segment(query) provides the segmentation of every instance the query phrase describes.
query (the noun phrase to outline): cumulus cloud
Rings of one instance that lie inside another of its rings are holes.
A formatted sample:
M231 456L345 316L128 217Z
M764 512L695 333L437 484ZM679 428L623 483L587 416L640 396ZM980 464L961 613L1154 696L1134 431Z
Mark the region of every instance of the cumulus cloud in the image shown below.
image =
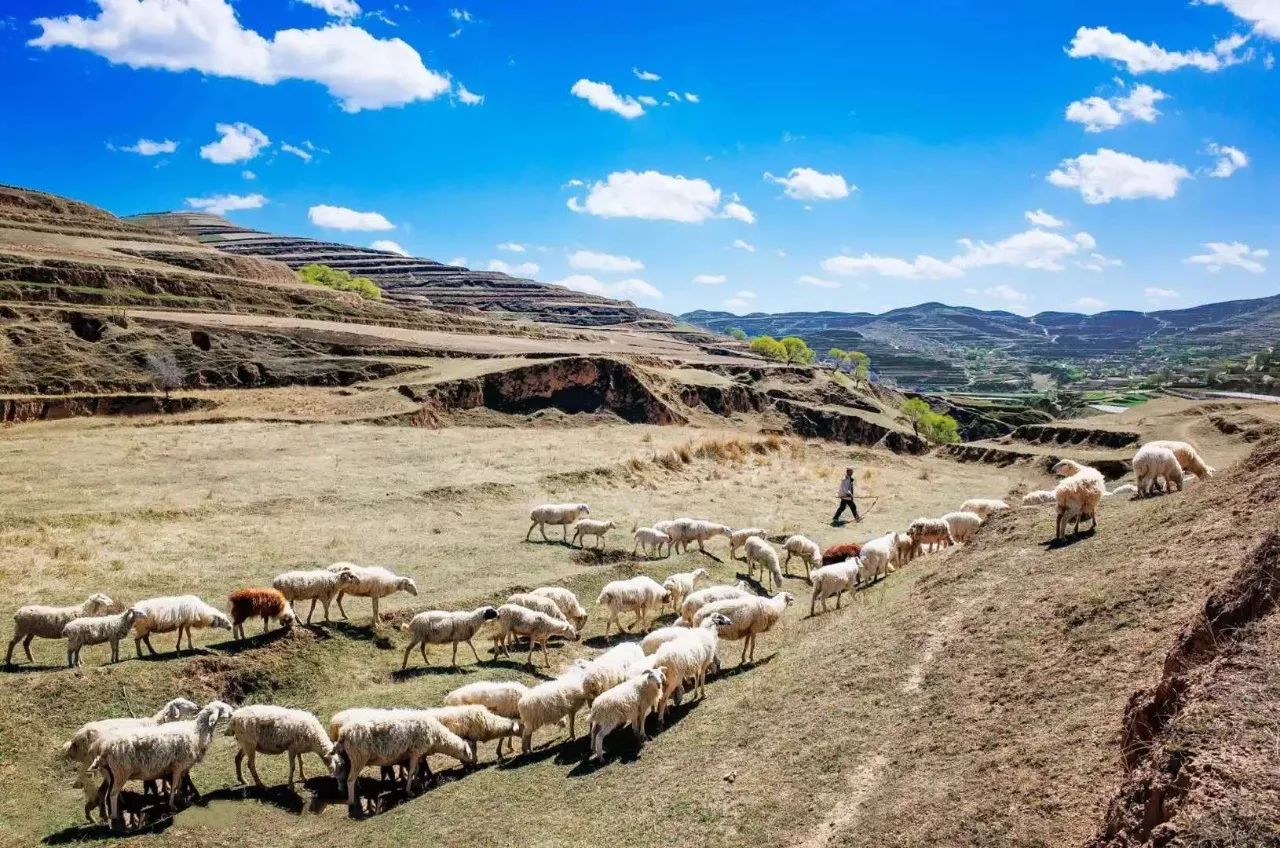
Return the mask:
M1216 42L1212 52L1195 50L1179 52L1167 50L1156 44L1138 41L1120 33L1115 33L1106 27L1080 27L1067 48L1067 54L1074 58L1098 58L1123 64L1130 73L1137 74L1152 72L1162 73L1190 67L1211 73L1247 60L1250 54L1238 52L1247 39L1243 36L1233 35ZM1235 0L1242 3L1263 2L1267 0Z
M1272 39L1280 39L1280 5L1273 0L1201 0L1208 5L1221 5L1238 17L1252 24L1256 34Z
M585 250L578 250L570 254L568 258L570 266L576 269L616 273L626 273L642 270L645 266L641 261L625 256Z
M1086 296L1076 300L1074 304L1076 308L1091 312L1103 310L1106 306L1106 302L1100 299Z
M118 148L108 145L112 149L144 156L153 156L163 154L170 154L176 151L178 143L171 140L156 141L144 138L140 138L135 144Z
M1073 102L1066 109L1065 116L1067 120L1082 124L1087 132L1098 133L1115 128L1132 121L1153 123L1160 114L1155 104L1167 98L1167 94L1141 83L1126 94L1107 99L1096 96Z
M300 0L306 5L323 10L331 16L342 19L350 19L360 14L360 6L353 0Z
M212 76L229 77L269 85L285 80L302 80L322 84L348 113L434 99L450 89L448 77L427 68L416 50L400 38L380 39L348 23L336 23L321 29L284 29L268 37L242 26L229 0L93 0L100 9L96 17L67 16L37 18L33 23L43 31L27 44L40 48L73 47L93 52L116 64L181 72L191 70Z
M311 206L308 213L309 220L313 225L326 228L351 231L379 231L395 229L394 225L380 213L355 211L349 208L329 205Z
M306 150L288 143L282 143L280 148L283 152L291 154L301 159L305 162L309 162L313 159L313 154Z
M508 241L497 245L497 249L505 252L520 253L524 253L528 250L526 244Z
M727 276L722 274L704 274L695 275L692 279L692 282L699 285L723 285L727 280Z
M370 244L373 249L397 254L406 257L410 256L409 252L393 240L381 239L383 240L376 240Z
M1050 183L1060 187L1077 189L1087 204L1104 204L1116 200L1127 200L1143 198L1169 199L1176 195L1180 182L1192 176L1185 168L1175 163L1147 160L1101 147L1097 152L1063 160L1047 177Z
M266 204L267 200L263 195L255 193L248 195L225 194L202 197L187 198L186 202L189 207L213 214L222 215L235 211L255 209L260 208Z
M1031 300L1028 294L1005 284L1000 284L983 290L984 294L994 299L1000 300L1010 305L1010 308L1020 311Z
M1249 164L1249 157L1240 149L1211 142L1208 146L1207 150L1210 155L1217 157L1213 168L1207 172L1209 176L1215 178L1228 178L1238 170L1245 167Z
M721 206L722 192L704 179L665 174L654 170L640 172L628 171L610 173L605 181L590 184L585 199L570 197L566 204L573 211L606 218L622 217L649 220L666 220L687 223L700 223L711 218L726 217L752 223L755 219L750 210L735 199Z
M1220 242L1211 242L1204 245L1208 250L1207 254L1194 255L1184 260L1187 264L1204 266L1208 271L1216 273L1228 267L1234 267L1253 273L1263 273L1267 270L1259 260L1269 256L1269 251L1265 249L1252 249L1249 245L1239 242L1224 243Z
M799 200L831 200L845 198L858 187L848 184L842 175L835 173L823 173L811 168L803 167L792 168L786 177L778 177L766 172L763 179L783 186L786 196Z
M461 23L472 23L475 19L472 13L465 9L454 7L449 10L449 14L452 19Z
M867 274L904 279L944 279L964 276L964 272L945 261L926 255L918 255L912 260L895 257L865 253L859 256L843 255L830 257L822 261L821 266L826 272L844 276L855 276Z
M757 218L752 211L738 200L735 195L735 198L724 205L721 215L721 217L725 218L738 220L748 224L754 224Z
M215 129L221 136L218 140L202 146L199 152L200 157L216 164L230 164L255 158L270 142L269 138L260 130L244 122L215 124Z
M661 79L660 75L653 72L633 67L633 73L637 79L645 81L657 81Z
M472 92L460 83L457 86L456 99L464 105L470 106L482 105L484 101L484 96Z
M806 285L815 287L832 289L841 287L839 283L821 278L811 275L802 275L797 278L797 283L801 285Z
M732 247L751 253L756 252L756 246L741 239L735 239L732 243Z
M739 312L748 310L753 306L753 302L757 297L755 292L747 290L741 290L734 293L734 295L724 301L724 305L730 309Z
M645 106L656 106L659 102L655 97L648 95L640 95L635 98L638 102Z
M1180 297L1180 293L1174 290L1156 287L1148 287L1143 290L1144 296L1153 301L1168 300Z
M488 270L505 274L510 276L532 278L541 270L538 264L528 261L520 263L511 264L499 259L491 259L488 264Z
M1122 267L1124 264L1122 260L1105 256L1101 253L1093 252L1077 261L1076 264L1079 268L1097 273L1103 273L1107 267Z
M249 180L254 180L258 177L253 171L245 169L241 173L242 178Z
M1042 209L1030 210L1024 213L1026 220L1032 224L1038 227L1054 229L1064 226L1065 222Z
M596 109L615 113L629 120L642 116L645 112L643 105L636 99L628 95L619 95L609 83L592 81L584 78L579 80L571 87L570 94L585 100Z
M635 278L614 282L603 282L590 275L582 274L574 274L557 281L555 285L578 291L603 297L618 299L641 299L654 300L663 298L662 292L644 280Z
M686 101L695 104L700 102L700 97L695 93L687 92L683 95Z

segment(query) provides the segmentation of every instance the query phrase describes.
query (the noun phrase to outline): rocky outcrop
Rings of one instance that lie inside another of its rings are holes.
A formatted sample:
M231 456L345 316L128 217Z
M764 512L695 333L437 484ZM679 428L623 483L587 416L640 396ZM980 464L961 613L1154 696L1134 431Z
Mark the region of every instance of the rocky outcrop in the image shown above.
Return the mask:
M945 454L961 462L983 462L1005 467L1019 462L1038 465L1049 472L1057 462L1066 457L1028 452L981 444L962 443L945 445L944 450ZM1097 469L1109 480L1119 479L1132 470L1132 461L1122 459L1095 457L1076 457L1072 458Z
M1139 439L1139 433L1127 431L1119 431L1052 425L1024 425L1016 429L1012 434L1013 440L1032 443L1070 445L1086 445L1096 447L1117 449L1136 445Z
M774 401L774 409L786 416L795 435L839 441L847 444L868 445L880 445L896 452L918 454L926 452L930 447L927 443L912 434L890 429L853 412L843 412L831 408L814 406L784 399Z
M0 423L20 423L56 420L75 417L98 416L128 416L162 414L172 414L213 407L215 403L206 399L190 397L172 397L167 399L161 395L112 395L108 396L80 396L0 398Z
M676 390L680 402L693 409L702 408L716 415L727 416L742 413L761 412L773 405L767 395L740 384L722 385L682 384Z

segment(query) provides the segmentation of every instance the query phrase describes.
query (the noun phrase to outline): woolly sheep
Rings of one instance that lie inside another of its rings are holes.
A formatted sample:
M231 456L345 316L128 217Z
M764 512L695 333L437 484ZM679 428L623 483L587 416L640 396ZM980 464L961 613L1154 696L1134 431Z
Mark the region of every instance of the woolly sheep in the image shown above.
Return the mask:
M700 579L710 580L710 573L702 567L689 572L680 572L669 575L662 583L663 588L668 591L673 610L677 610L685 597L693 591Z
M237 782L243 784L242 763L247 755L248 768L256 786L262 788L264 784L256 770L256 753L270 755L289 754L289 776L287 786L294 783L295 766L302 780L306 780L302 755L310 753L319 758L328 771L332 771L337 766L333 744L319 720L309 711L271 705L251 705L237 709L232 713L227 733L234 738L239 748L234 758Z
M977 513L962 510L945 514L941 519L946 523L951 536L956 544L967 544L979 530L983 522L983 517Z
M910 563L913 558L914 540L909 536L903 533L896 533L891 535L893 551L890 562L894 570Z
M228 598L228 612L233 625L233 634L237 640L245 637L244 622L250 618L261 618L263 623L263 633L268 633L270 620L274 618L283 628L291 628L296 621L296 616L285 595L279 590L272 588L248 588L233 592Z
M1106 489L1103 475L1095 469L1072 462L1071 466L1079 469L1058 484L1055 490L1057 506L1056 529L1055 539L1060 540L1064 537L1066 523L1074 520L1074 532L1078 533L1081 520L1086 517L1090 519L1095 529L1097 525L1096 514L1099 504ZM1054 467L1056 472L1060 466L1070 460L1064 460Z
M916 547L916 541L913 537L893 532L869 541L863 545L859 558L860 564L858 581L874 581L892 572L898 552L903 546L906 539L910 542L909 550L914 551Z
M590 510L587 504L583 503L576 504L548 504L535 507L530 513L531 525L525 537L528 542L535 527L539 529L544 541L550 541L545 532L545 525L561 525L564 529L564 541L568 542L568 526L573 524L585 515L590 515Z
M588 613L582 606L576 595L569 589L553 586L535 588L531 594L537 595L548 598L556 604L565 618L571 622L580 631L588 619Z
M753 597L752 593L746 589L747 585L745 581L739 581L735 586L722 585L714 586L695 591L686 597L681 606L681 621L691 627L698 611L707 604L726 599L742 597Z
M639 624L643 629L648 627L650 611L655 613L670 600L670 593L650 577L641 575L628 579L609 582L602 590L597 599L597 604L605 606L608 612L604 637L608 638L610 626L616 623L621 631L629 633L629 628L623 626L619 618L622 613L630 611L636 613L636 619L632 622L632 626Z
M840 609L844 591L855 591L861 566L861 561L855 558L844 562L820 567L814 570L810 575L813 588L811 599L810 617L815 615L817 602L821 602L822 612L827 613L827 599L833 595L836 597L836 608Z
M290 604L302 600L310 600L311 604L305 623L310 624L317 602L322 604L324 620L330 621L330 605L342 587L354 585L358 580L354 573L347 571L335 571L328 569L291 570L277 575L272 582L272 587L281 592Z
M405 792L411 795L420 762L432 754L445 754L469 765L475 761L469 745L424 710L403 710L360 716L344 724L339 732L335 747L342 763L334 772L340 777L345 776L348 806L354 808L357 800L356 791L359 774L368 766L393 766L406 763Z
M589 731L593 759L602 760L604 738L615 729L629 724L642 746L644 739L644 722L648 714L657 708L663 692L665 676L664 670L653 668L614 686L601 694L593 703L589 715Z
M617 527L616 520L603 521L591 519L580 519L573 524L574 534L571 544L577 544L584 549L587 537L597 537L600 548L603 549L604 537L609 531Z
M1063 477L1069 477L1077 473L1086 467L1073 460L1067 459L1061 459L1056 462L1052 469L1054 474Z
M471 649L478 664L480 659L472 641L485 622L496 619L499 613L491 606L482 606L470 611L446 611L436 610L423 612L414 616L402 629L411 635L404 652L401 670L406 669L409 656L414 647L419 647L425 664L431 665L426 651L429 644L453 644L451 665L457 668L457 653L459 642L465 642Z
M638 552L642 551L647 555L662 556L662 545L668 545L668 553L671 540L667 533L652 527L635 528L632 535L635 543L633 547L633 556Z
M861 551L861 545L854 543L842 543L826 548L822 554L822 565L828 565L846 561L846 560L858 557Z
M783 548L786 552L786 558L782 564L784 575L792 556L798 557L805 565L806 580L810 579L811 569L822 566L823 557L821 547L815 542L802 535L792 535L784 541Z
M516 720L498 715L480 704L448 705L425 711L468 744L473 761L477 758L479 742L497 741L496 756L500 762L503 758L503 745L506 741L510 750L514 750L512 737L520 735L520 723Z
M1159 440L1147 443L1148 445L1168 448L1174 453L1183 471L1192 474L1197 478L1211 478L1216 470L1206 464L1194 446L1190 442L1167 440Z
M607 650L590 661L579 661L578 666L583 674L581 683L587 706L591 704L602 692L637 674L645 663L646 655L641 645L635 642L623 642Z
M191 632L195 627L232 630L232 622L226 615L193 595L151 598L133 605L145 615L135 622L134 629L136 655L141 658L143 643L154 657L156 652L150 640L150 634L178 631L175 651L180 650L184 630L187 636L188 650L193 650Z
M931 548L951 546L954 542L947 523L941 519L918 518L908 526L907 533L912 539L912 558L916 557L924 550L924 546L928 544Z
M128 633L137 621L144 616L143 612L135 608L130 608L122 613L105 616L77 618L67 624L62 635L68 640L67 659L69 668L81 666L80 651L83 646L100 644L109 641L111 648L111 663L119 663L119 643Z
M957 512L967 512L974 513L984 520L994 513L1010 509L1009 504L1002 500L996 499L971 499L964 502Z
M1137 478L1137 488L1139 496L1148 496L1154 493L1157 486L1163 481L1162 490L1172 490L1175 486L1179 492L1183 490L1183 471L1178 459L1171 449L1158 445L1148 444L1143 446L1136 452L1133 462L1134 473Z
M583 669L574 667L555 679L543 682L531 688L518 702L518 709L522 740L522 752L527 754L532 749L532 735L540 727L567 719L570 741L574 738L575 716L585 702L585 694L583 690Z
M1056 503L1056 494L1051 490L1036 490L1028 493L1022 496L1022 504L1025 506L1035 506L1046 505Z
M744 554L748 567L748 576L754 576L755 569L758 565L761 571L760 580L763 586L767 570L771 589L776 589L781 587L783 579L778 553L767 540L757 537L750 537L744 545Z
M644 655L651 656L663 644L688 633L691 628L679 619L678 623L652 630L641 639L640 646Z
M1138 494L1138 489L1137 485L1131 483L1127 483L1116 487L1107 493L1108 496L1115 496L1134 495ZM1186 479L1186 475L1184 475L1184 483Z
M519 717L518 703L521 697L529 691L529 687L516 681L493 682L489 681L479 681L459 687L446 694L441 703L446 706L479 705L485 707L495 714L506 718L515 719Z
M387 714L400 714L414 711L413 709L401 707L391 708L353 707L341 710L330 717L326 725L326 731L330 740L336 742L343 727L352 722L365 719L382 717Z
M568 618L553 599L533 593L514 593L507 598L506 603L524 607L548 615L549 617L569 622Z
M343 618L347 618L342 602L344 595L370 598L372 603L372 621L376 626L379 616L379 599L401 591L417 597L418 591L416 583L412 578L398 575L388 569L377 566L359 566L344 561L329 566L329 570L336 572L348 571L356 577L356 582L340 584L336 596L337 605Z
M754 663L754 647L758 635L769 631L781 618L787 606L794 602L794 595L788 592L782 592L771 598L755 597L737 598L714 602L699 610L694 621L699 626L712 615L723 615L730 623L719 627L719 637L730 640L744 639L744 644L740 664L746 663L750 650L750 660Z
M658 705L658 722L664 722L667 702L687 678L694 681L694 694L698 697L705 697L705 677L717 659L719 633L722 628L732 627L733 622L723 614L713 612L705 617L697 627L689 628L678 638L667 642L660 646L649 659L652 667L664 670L666 677L661 699Z
M697 519L679 519L666 532L670 536L673 549L677 552L687 551L691 542L697 542L699 551L705 553L704 543L718 535L728 537L732 534L731 529L725 525Z
M74 619L92 616L115 607L114 602L107 594L98 593L92 595L79 605L63 607L32 605L20 608L14 615L15 631L7 650L5 664L11 666L14 647L21 640L28 662L35 663L29 648L33 638L60 639L67 624Z
M550 637L559 636L570 641L579 641L579 634L572 624L520 606L505 604L497 608L497 631L494 638L494 653L496 658L500 649L503 654L509 654L507 647L512 638L523 636L529 638L529 652L525 662L531 666L534 648L541 648L546 666L550 666L547 644Z
M736 555L737 549L743 546L749 538L755 537L759 537L763 538L768 536L768 530L764 528L750 527L733 531L730 535L730 559L735 559Z

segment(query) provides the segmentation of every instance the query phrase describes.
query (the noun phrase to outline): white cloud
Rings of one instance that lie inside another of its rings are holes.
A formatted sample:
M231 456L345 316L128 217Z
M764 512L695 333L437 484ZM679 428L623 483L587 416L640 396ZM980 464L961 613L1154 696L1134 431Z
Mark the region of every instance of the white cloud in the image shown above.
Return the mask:
M1103 273L1107 267L1122 267L1124 264L1122 260L1108 257L1100 253L1094 252L1076 262L1077 267L1086 270L1097 273Z
M238 122L232 124L220 123L215 125L215 129L222 136L218 140L202 146L199 152L200 157L216 164L230 164L255 158L271 141L262 131L246 123Z
M34 19L43 32L27 44L43 48L70 46L96 53L111 62L135 68L157 68L176 72L192 70L208 75L241 79L268 85L290 79L310 81L325 86L347 112L403 105L418 100L430 100L450 90L450 80L425 66L419 53L400 38L380 39L349 23L336 23L321 29L284 29L268 38L242 26L229 0L94 0L100 11L94 19L76 15Z
M1236 267L1252 273L1264 273L1266 268L1259 260L1269 256L1269 251L1265 249L1252 249L1249 245L1239 242L1224 243L1220 242L1211 242L1203 245L1210 251L1206 254L1192 256L1184 260L1187 264L1202 265L1209 271L1216 273L1227 267Z
M578 250L569 255L568 260L571 267L581 270L590 270L615 273L626 273L642 270L645 266L641 261L625 256L585 250Z
M258 177L253 171L245 169L241 173L242 178L249 180L254 180Z
M306 150L288 143L282 143L280 148L283 152L291 154L301 159L305 162L309 162L313 159L313 154Z
M1208 146L1207 150L1210 155L1218 157L1212 170L1208 172L1209 177L1220 178L1228 178L1238 170L1245 167L1249 164L1249 157L1240 149L1211 142Z
M727 276L722 274L698 274L692 278L692 282L699 285L723 285L727 280Z
M1084 125L1086 132L1097 133L1112 129L1131 121L1153 123L1160 114L1155 104L1167 98L1167 94L1141 83L1126 94L1107 99L1095 96L1069 104L1065 113L1066 120Z
M540 266L536 263L527 261L515 264L511 264L499 259L491 259L488 264L488 270L503 273L515 277L523 277L532 278L539 272Z
M841 287L839 283L810 275L802 275L797 278L797 283L801 285L807 285L815 287L832 289Z
M635 98L638 102L645 106L655 106L659 103L656 98L649 95L640 95Z
M1173 299L1180 297L1180 293L1174 290L1155 287L1148 287L1143 290L1144 296L1151 300L1155 301Z
M660 75L653 72L633 67L633 73L638 79L646 81L657 81L661 79Z
M1073 58L1096 58L1115 61L1124 65L1130 73L1169 72L1190 66L1208 72L1214 72L1247 60L1250 55L1236 53L1247 39L1237 35L1230 36L1215 43L1213 53L1195 50L1182 52L1167 50L1153 43L1140 42L1120 33L1114 33L1106 27L1080 27L1066 51ZM1259 2L1259 0L1238 0L1238 2Z
M830 200L846 198L853 191L857 190L857 186L850 186L842 175L835 173L826 174L807 167L796 167L791 170L786 177L777 177L767 171L764 175L764 179L775 183L784 187L784 193L789 197L799 200Z
M754 292L747 290L736 291L733 296L724 301L724 305L732 310L740 312L748 310L753 306L753 302L757 296Z
M308 214L311 224L321 227L341 230L358 231L379 231L395 229L394 225L380 213L355 211L349 208L329 205L319 205L310 207Z
M844 276L856 276L864 274L874 274L879 276L906 279L944 279L964 276L964 272L948 263L928 255L917 255L914 260L865 253L860 256L841 255L824 259L820 265L826 272Z
M1024 212L1025 219L1032 224L1038 227L1054 229L1064 226L1065 222L1042 209Z
M467 10L455 7L450 9L449 12L450 17L456 21L464 23L471 23L475 20L473 15Z
M1263 59L1263 65L1266 70L1269 71L1273 70L1277 61L1272 53L1267 53Z
M179 143L171 140L156 141L144 138L140 138L135 144L117 148L108 144L110 149L133 153L143 156L153 156L163 154L170 154L176 151Z
M700 97L695 93L687 92L683 95L686 101L695 104L700 102Z
M525 253L527 250L527 244L519 243L509 241L497 245L497 249L501 251L515 253Z
M756 252L756 246L741 239L735 239L732 243L732 247L751 253Z
M1086 296L1082 297L1075 301L1074 307L1091 312L1103 310L1106 306L1106 302L1100 299Z
M700 223L710 218L727 217L751 223L756 219L750 210L734 200L721 207L722 192L703 179L666 174L653 170L643 172L627 171L610 173L604 182L591 183L585 201L573 196L566 203L572 211L607 218L623 217L650 220L666 220L687 223Z
M482 105L485 99L484 96L472 92L460 83L457 86L457 100L463 104L469 106Z
M186 199L187 206L215 215L224 215L228 212L261 208L267 203L267 199L262 195L256 193L248 195L240 195L226 194Z
M1000 284L986 289L983 292L986 296L1000 300L1012 305L1013 308L1023 307L1029 302L1030 298L1027 294L1010 286L1004 284Z
M1063 160L1047 177L1050 183L1060 187L1077 189L1087 204L1102 204L1117 200L1145 198L1169 199L1176 195L1180 181L1192 177L1186 169L1176 163L1147 160L1101 147L1097 152Z
M370 244L372 249L394 253L406 257L410 256L409 252L407 251L395 241L383 239L384 240L376 240Z
M603 297L618 299L630 299L634 298L654 300L663 298L662 292L644 280L635 278L614 282L603 282L590 275L574 274L557 281L555 285L578 291Z
M1280 5L1274 0L1202 0L1209 5L1221 5L1240 18L1253 24L1253 32L1272 39L1280 39Z
M466 257L462 256L455 256L449 260L448 265L460 267L467 267L467 262Z
M673 90L667 90L667 98L678 103L681 99L681 95L677 92Z
M334 17L342 19L350 19L360 14L361 10L359 5L353 0L300 0L305 4L322 10Z
M596 82L584 78L578 80L571 88L570 93L585 100L596 109L615 113L627 119L632 119L642 116L645 112L643 105L633 97L616 93L610 83Z

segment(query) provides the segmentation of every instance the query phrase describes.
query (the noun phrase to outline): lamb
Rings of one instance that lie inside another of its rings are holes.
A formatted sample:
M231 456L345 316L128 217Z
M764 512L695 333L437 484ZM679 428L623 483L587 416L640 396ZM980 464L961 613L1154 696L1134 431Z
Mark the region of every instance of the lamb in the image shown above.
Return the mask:
M1183 471L1178 458L1171 449L1159 445L1147 444L1138 449L1133 461L1133 467L1137 480L1137 488L1139 496L1148 496L1153 494L1158 484L1163 481L1162 491L1171 490L1175 485L1178 491L1183 490Z
M983 516L977 513L962 510L945 514L941 519L946 523L951 536L956 544L967 544L979 530L983 522Z
M1002 500L996 499L971 499L964 502L958 511L974 513L984 520L994 513L1010 509L1009 504Z
M101 740L97 756L89 767L107 774L110 787L109 801L110 819L119 819L119 795L126 783L135 779L144 781L165 778L169 780L169 807L176 812L178 791L183 785L192 766L201 761L212 743L216 726L233 714L232 708L222 701L211 701L198 712L194 719L136 728L113 734Z
M573 540L570 544L577 544L584 549L587 537L596 537L602 550L604 537L608 531L617 528L616 520L603 521L591 519L580 519L573 524L574 534Z
M678 552L687 551L690 542L697 542L699 551L705 553L704 543L717 535L730 537L732 533L731 529L725 525L697 519L678 519L666 532L670 536L674 550Z
M1191 443L1183 441L1161 440L1147 443L1148 445L1168 448L1174 453L1183 471L1192 474L1197 478L1210 478L1215 473L1215 469L1207 465L1201 457L1197 450Z
M547 650L547 643L550 637L559 636L570 641L578 641L580 637L577 630L569 623L526 608L510 604L505 604L496 609L498 628L494 640L495 659L501 649L502 653L509 654L507 646L513 637L526 636L529 640L529 651L525 664L532 666L532 656L535 648L540 647L544 657L544 665L550 666Z
M688 626L692 626L696 615L703 606L718 601L732 598L753 597L753 593L747 590L745 581L740 581L734 586L720 585L698 590L687 596L681 606L681 621Z
M646 664L646 654L641 645L635 642L623 642L609 649L590 661L578 661L582 674L581 686L588 706L603 692L640 672Z
M177 631L178 636L175 651L180 650L184 630L187 636L188 650L193 650L191 632L195 627L232 630L232 622L226 615L193 595L151 598L133 605L145 615L134 623L135 650L138 657L142 657L142 647L144 643L152 656L157 654L150 640L150 634Z
M859 559L861 564L858 580L874 581L892 572L899 551L909 543L908 552L916 551L916 541L914 537L894 532L872 540L863 545Z
M282 592L273 588L248 588L233 592L228 598L228 610L233 626L233 634L237 640L245 638L244 622L250 618L261 618L263 623L263 633L268 633L270 619L274 618L286 629L291 628L296 621L296 617L290 603Z
M1022 500L1023 506L1035 506L1046 505L1056 503L1056 494L1051 490L1036 490L1023 495Z
M705 677L717 660L718 639L721 628L732 627L732 621L721 613L711 613L702 620L697 627L686 629L683 635L660 646L649 659L652 667L662 669L665 673L665 681L658 709L659 722L664 722L667 702L687 678L694 680L694 696L705 697Z
M29 648L33 638L57 639L62 638L63 630L73 619L94 616L101 612L112 609L115 605L109 595L98 593L92 595L79 605L64 607L33 605L22 607L14 614L15 632L8 646L5 663L12 666L12 653L17 643L21 640L28 662L35 663Z
M590 510L587 504L583 503L575 504L548 504L535 507L530 513L531 525L526 535L526 543L530 539L533 528L538 528L544 541L550 541L545 532L545 525L561 525L564 529L564 541L568 542L568 526L575 523L582 517L590 514Z
M583 668L573 667L559 677L536 685L521 697L518 703L518 709L522 740L522 753L529 753L532 747L532 735L540 727L567 719L570 741L575 737L575 715L585 702L585 694L583 688Z
M788 592L782 592L770 598L753 597L730 599L711 603L699 610L694 621L699 626L713 614L723 615L730 623L719 628L719 637L731 640L744 639L744 644L740 664L746 663L750 650L750 659L754 663L754 647L758 635L769 631L781 618L787 606L794 602L794 595Z
M272 585L276 590L281 592L289 603L301 600L310 600L311 604L305 624L310 624L317 602L322 604L325 622L330 620L330 604L342 588L352 586L359 581L355 574L349 571L335 571L328 569L311 569L284 572L274 578Z
M565 618L571 622L580 631L588 619L588 613L582 606L577 597L571 590L561 587L549 586L534 589L531 594L537 595L548 598L556 604Z
M951 546L954 542L947 523L941 519L918 518L910 524L906 534L912 538L912 558L918 556L924 549L924 545L929 545L933 548Z
M303 764L303 754L313 753L330 772L337 767L333 744L319 720L308 711L271 705L250 705L235 710L232 714L227 733L234 737L239 749L234 757L237 782L243 784L242 763L247 755L249 771L256 786L263 789L264 785L256 769L256 753L270 755L289 754L289 776L287 786L294 783L295 766L302 780L306 780Z
M111 647L111 663L119 663L119 643L128 633L137 621L144 616L143 612L135 608L130 608L122 613L107 616L76 618L66 625L62 635L68 640L67 655L68 666L73 668L81 665L80 651L83 646L109 642Z
M343 763L334 772L340 776L345 768L348 807L355 808L357 799L356 790L359 774L368 766L394 766L406 762L405 791L411 795L420 762L432 754L446 754L465 764L473 764L475 759L468 744L425 710L404 710L358 716L341 727L335 748Z
M783 576L777 552L767 540L757 537L751 537L746 542L744 548L745 559L748 565L748 576L754 576L755 569L759 565L761 572L760 580L763 585L767 569L770 580L770 585L773 590L782 586Z
M764 538L768 536L768 530L764 528L750 527L733 531L730 535L730 559L735 559L737 549L743 546L749 538L757 537Z
M518 702L529 691L529 687L521 683L513 681L494 682L486 681L479 681L459 687L446 694L441 703L446 706L479 705L502 717L514 719L519 717Z
M667 545L670 553L671 538L667 533L652 527L634 529L632 536L635 543L633 547L633 556L642 550L648 555L661 556L663 545Z
M823 612L827 613L827 599L833 595L836 597L836 609L840 609L844 591L852 592L856 590L861 564L860 560L855 558L844 562L820 567L811 573L812 592L810 614L812 618L816 613L816 605L820 600Z
M418 591L415 581L411 578L398 575L386 568L375 566L358 566L344 561L329 566L330 571L338 572L347 571L357 577L354 583L347 582L340 585L336 595L336 601L343 619L347 618L342 602L344 595L356 597L369 597L372 602L372 621L376 626L379 616L379 599L401 591L417 597Z
M597 605L604 604L609 611L604 637L608 638L610 626L616 622L621 631L628 632L628 628L623 626L618 617L623 613L629 611L636 612L636 618L632 623L632 627L639 623L643 629L648 627L650 611L655 613L670 600L670 593L653 579L644 575L640 575L629 579L609 582L603 589L597 599Z
M822 558L822 565L829 565L845 561L859 556L861 551L861 545L854 543L841 543L827 548L823 551Z
M1086 517L1091 520L1093 529L1097 527L1096 512L1106 489L1103 475L1095 469L1063 459L1055 468L1055 472L1061 473L1059 469L1064 467L1064 462L1079 470L1062 480L1055 489L1057 506L1056 529L1055 539L1061 540L1065 534L1065 526L1068 521L1074 520L1074 532L1078 533L1080 521Z
M549 617L569 622L569 619L553 599L533 593L515 593L508 597L506 603L524 607L548 615Z
M503 758L503 743L507 741L509 750L514 751L513 737L520 734L520 725L517 720L497 715L484 706L477 704L462 705L448 705L425 711L468 744L473 762L477 758L479 742L497 741L496 757L500 762Z
M914 539L903 533L894 533L893 538L893 552L891 556L890 563L895 570L910 563L913 558Z
M668 591L673 610L679 609L683 599L693 591L700 579L710 579L710 573L702 567L689 572L679 572L668 576L662 583L662 587Z
M426 651L429 644L452 644L453 649L451 665L457 667L457 653L459 642L465 642L471 649L478 664L480 659L471 640L486 622L496 619L499 613L491 606L482 606L470 611L427 611L416 615L401 628L410 634L410 641L405 649L402 664L402 670L406 669L409 656L414 647L419 647L425 664L431 665Z
M644 722L648 714L658 707L664 688L665 672L661 669L653 668L622 682L605 691L592 704L589 716L589 733L593 752L591 757L602 760L604 738L615 729L630 724L642 746L645 737Z
M1138 486L1131 483L1127 483L1116 487L1105 494L1104 496L1115 496L1134 495L1138 494ZM1188 475L1183 475L1184 483Z
M820 546L815 542L802 535L793 535L784 540L783 547L787 554L783 564L783 570L785 575L787 566L793 556L800 558L805 566L806 581L810 579L811 569L822 566L823 556Z

